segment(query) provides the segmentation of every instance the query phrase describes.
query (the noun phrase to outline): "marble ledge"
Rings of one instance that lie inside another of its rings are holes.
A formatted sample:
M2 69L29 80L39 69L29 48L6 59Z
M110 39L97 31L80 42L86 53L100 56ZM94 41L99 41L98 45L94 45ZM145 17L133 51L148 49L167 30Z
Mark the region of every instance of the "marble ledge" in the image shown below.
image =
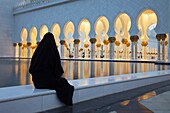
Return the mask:
M74 85L76 91L77 90L92 88L101 86L105 86L109 85L114 84L124 83L132 81L142 80L150 78L163 77L167 75L170 75L170 70L167 70L165 71L146 72L142 73L126 74L117 76L107 76L92 78L83 79L75 80L69 80L68 82L73 85ZM23 86L18 86L8 87L0 88L0 102L8 101L17 99L34 97L42 95L47 95L54 94L55 92L54 90L42 89L35 89L33 85L27 85Z

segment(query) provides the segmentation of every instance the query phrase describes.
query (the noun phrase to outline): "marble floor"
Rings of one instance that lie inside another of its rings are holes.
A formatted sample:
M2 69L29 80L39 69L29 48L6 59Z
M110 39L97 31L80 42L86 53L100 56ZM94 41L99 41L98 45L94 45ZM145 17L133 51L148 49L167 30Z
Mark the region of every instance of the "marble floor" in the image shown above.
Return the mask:
M73 105L73 107L71 108L67 107L57 108L59 109L54 109L47 111L41 112L44 113L170 113L170 81L166 81L167 85L163 87L159 87L160 85L161 84L165 84L165 82L149 86L140 88L141 89L135 89L128 91L122 92L124 93L119 93L115 94L100 98L94 99L84 102Z

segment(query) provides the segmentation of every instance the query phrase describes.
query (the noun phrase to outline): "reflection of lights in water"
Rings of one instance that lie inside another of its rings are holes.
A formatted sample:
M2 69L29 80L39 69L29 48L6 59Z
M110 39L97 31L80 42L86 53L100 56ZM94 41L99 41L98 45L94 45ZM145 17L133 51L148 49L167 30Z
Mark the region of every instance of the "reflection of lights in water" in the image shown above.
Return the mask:
M130 102L130 100L127 100L122 102L121 101L120 105L125 106L127 106Z
M17 61L15 61L15 75L18 76L18 71L19 67L18 66Z
M131 70L130 72L128 67L130 65L134 72L141 72L143 63L130 63L126 63L126 68L122 67L125 63L119 62L106 62L80 61L76 61L78 63L75 63L75 61L71 61L62 60L61 64L62 64L64 71L63 77L64 77L69 80L76 79L82 79L86 78L97 77L114 75L113 79L109 79L106 77L106 79L101 79L97 81L93 81L96 83L105 83L109 80L110 81L118 81L134 79L141 77L142 76L138 76L138 74L128 75L120 75L122 71L123 72L129 73L131 74ZM0 71L0 75L4 75L5 76L0 79L5 78L5 79L9 76L10 77L6 80L4 81L7 83L8 81L8 85L19 85L19 84L23 85L28 84L32 84L32 79L28 71L29 67L30 61L22 59L19 60L11 60L10 62L6 62L10 60L2 60L0 64L1 70L3 70L4 71ZM170 68L166 65L157 65L146 63L145 66L148 66L145 68L149 68L147 67L150 66L149 70L145 70L148 71L153 71L152 67L153 67L155 72L158 69L166 69ZM142 78L149 75L147 74L143 74L142 77ZM3 86L7 85L7 84L3 83L5 84ZM82 83L85 84L87 83Z
M84 74L83 78L89 78L89 66L87 61L85 61L84 64Z
M145 100L150 98L154 96L156 96L156 92L154 91L147 93L137 98L138 101Z
M22 85L26 85L26 81L27 69L27 62L23 61L24 62L20 62L20 84Z

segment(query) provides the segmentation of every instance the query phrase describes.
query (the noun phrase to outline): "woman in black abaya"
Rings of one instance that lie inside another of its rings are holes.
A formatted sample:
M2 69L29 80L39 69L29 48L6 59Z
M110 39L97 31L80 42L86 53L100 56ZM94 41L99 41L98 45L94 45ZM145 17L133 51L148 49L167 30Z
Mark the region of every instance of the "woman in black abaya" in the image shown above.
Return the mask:
M52 33L48 33L46 34L45 34L43 39L42 39L34 53L32 58L30 67L29 71L32 75L32 78L35 88L40 89L51 89L56 90L57 95L60 100L65 104L69 106L73 105L72 104L72 98L74 90L74 87L68 83L66 79L61 77L64 72L62 67L61 64L59 53L55 42L54 37Z

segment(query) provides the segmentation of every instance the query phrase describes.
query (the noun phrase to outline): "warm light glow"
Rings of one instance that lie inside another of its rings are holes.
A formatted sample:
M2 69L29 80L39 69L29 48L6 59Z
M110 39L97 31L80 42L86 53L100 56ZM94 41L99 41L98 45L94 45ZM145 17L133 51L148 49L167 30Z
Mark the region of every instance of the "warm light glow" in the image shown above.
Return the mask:
M81 22L79 24L78 31L81 36L80 38L85 38L84 39L84 44L90 44L89 40L89 36L88 36L90 32L91 28L90 23L87 19L85 19L81 20ZM83 33L82 35L80 34ZM83 37L83 36L84 36L85 37Z
M103 41L105 38L107 41L108 37L107 33L109 29L109 23L108 19L104 16L102 16L98 18L95 23L95 30L97 42L96 44L100 44L104 42Z
M156 96L156 92L154 91L152 92L151 92L144 94L144 95L137 98L138 101L145 100L146 100L154 96Z
M150 29L154 29L156 27L157 23L157 16L154 12L154 11L147 9L149 10L145 10L138 16L137 23L138 28L141 32L141 37L139 38L143 41L148 41L149 39L148 35L147 34L147 30Z
M37 40L36 41L37 37L37 28L34 26L33 26L30 31L30 34L31 46L36 46Z
M73 37L74 31L75 27L74 29L74 24L70 21L69 21L65 24L64 29L64 37L65 35L64 40L65 40L67 45L70 50L71 51L67 51L67 57L69 57L69 54L72 54L73 50L73 45L74 41L73 43L74 39ZM66 51L66 48L65 49ZM71 53L69 53L69 52L70 52Z
M59 44L60 40L59 38L61 31L59 24L55 23L52 27L51 32L53 33L55 40L57 46L61 45Z
M26 28L23 28L20 35L21 41L21 43L26 44L27 42L28 32Z
M37 28L34 26L33 26L30 31L30 37L31 43L31 47L33 47L35 49L30 48L30 56L32 57L33 54L36 48L34 47L36 47L37 43L37 36L38 32L37 34Z
M124 39L128 39L128 42L130 40L130 36L129 31L131 27L131 20L129 16L125 13L120 13L122 14L119 14L116 18L114 22L114 29L116 33L116 37L115 35L117 41L121 41L121 37L120 39L121 35Z
M48 27L46 25L42 25L42 26L40 30L40 41L48 31Z

